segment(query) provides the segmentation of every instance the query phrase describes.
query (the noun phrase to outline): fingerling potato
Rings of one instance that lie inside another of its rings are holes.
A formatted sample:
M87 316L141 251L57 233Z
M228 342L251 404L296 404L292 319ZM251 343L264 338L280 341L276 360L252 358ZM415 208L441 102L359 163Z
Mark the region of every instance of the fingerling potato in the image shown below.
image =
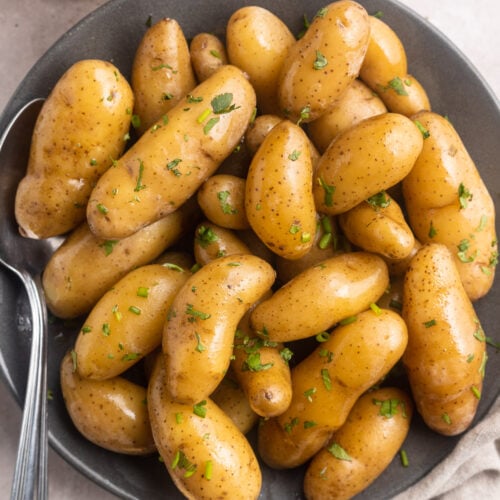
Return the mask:
M31 238L45 238L66 233L84 221L86 206L93 186L98 179L122 153L126 144L126 135L130 127L134 98L128 82L114 65L105 61L90 59L75 62L57 82L43 105L35 125L26 174L18 186L15 201L15 216L22 234Z
M412 416L413 404L408 394L398 388L384 387L366 393L355 403L345 423L334 433L329 442L313 459L307 468L304 479L304 491L307 500L338 499L349 499L365 489L386 469L399 450L408 434Z
M77 358L74 352L65 354L60 367L60 382L65 405L72 422L81 434L87 439L98 446L114 452L133 455L146 455L154 452L156 447L153 439L146 400L146 389L121 377L115 377L108 380L92 380L81 377L77 370Z
M216 35L209 33L198 33L192 39L189 47L191 58L191 62L195 73L199 82L206 80L222 66L228 63L227 51L222 41Z

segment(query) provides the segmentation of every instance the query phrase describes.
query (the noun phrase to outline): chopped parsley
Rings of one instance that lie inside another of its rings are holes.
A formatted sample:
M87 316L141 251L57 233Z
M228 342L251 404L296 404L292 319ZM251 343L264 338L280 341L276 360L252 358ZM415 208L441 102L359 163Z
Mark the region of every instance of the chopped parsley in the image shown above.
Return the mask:
M340 460L351 461L352 461L352 459L343 447L341 447L339 443L333 442L331 445L326 448L328 452L329 452L336 458Z

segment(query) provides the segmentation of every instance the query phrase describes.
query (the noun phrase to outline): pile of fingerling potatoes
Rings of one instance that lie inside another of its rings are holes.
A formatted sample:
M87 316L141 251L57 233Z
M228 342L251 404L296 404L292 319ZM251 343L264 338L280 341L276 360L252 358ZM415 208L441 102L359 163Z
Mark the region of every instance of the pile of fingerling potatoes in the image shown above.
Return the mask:
M110 61L80 60L66 70L45 101L34 130L27 172L16 191L16 218L22 234L32 239L66 235L44 270L43 285L50 313L61 319L77 319L82 324L72 350L62 360L59 377L67 410L76 428L94 444L115 452L135 455L159 453L176 487L189 499L257 499L263 486L259 460L278 470L306 465L303 492L307 499L350 498L370 485L398 454L409 431L414 408L433 431L451 436L464 432L472 422L480 399L486 363L486 337L472 304L492 287L497 257L494 202L450 120L433 112L425 89L408 70L404 46L389 25L354 1L338 0L320 9L298 37L273 12L258 6L241 7L229 18L224 39L204 32L187 41L178 22L166 17L148 27L135 53L130 83ZM147 388L126 376L140 360L147 378ZM392 370L403 367L408 387L390 385ZM257 426L255 451L245 435Z

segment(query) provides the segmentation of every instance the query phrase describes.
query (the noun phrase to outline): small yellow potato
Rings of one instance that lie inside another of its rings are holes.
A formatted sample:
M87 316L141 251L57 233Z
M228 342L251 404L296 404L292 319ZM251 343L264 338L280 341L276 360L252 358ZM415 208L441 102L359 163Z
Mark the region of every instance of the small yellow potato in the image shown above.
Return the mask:
M255 93L243 72L234 66L226 65L192 91L192 95L182 100L168 113L167 118L158 122L146 133L100 178L92 192L87 211L88 224L97 236L108 239L123 238L135 232L141 228L176 210L190 198L204 181L211 175L241 140L255 108Z
M291 468L303 464L320 450L327 442L331 434L344 424L352 407L361 395L385 376L402 356L408 341L408 335L405 323L399 314L389 310L376 309L361 312L342 325L336 327L325 342L321 343L312 353L292 369L292 402L286 411L278 417L266 420L259 426L258 443L259 454L266 464L274 468Z
M245 394L253 411L262 417L267 418L276 416L284 412L288 407L291 401L292 393L290 368L288 363L293 353L281 343L269 341L258 336L252 331L249 321L251 309L244 316L240 322L234 338L233 358L231 364L234 374Z
M145 388L120 377L100 381L82 378L77 371L77 357L73 351L64 356L60 369L60 382L65 405L72 422L81 434L87 439L98 446L114 452L132 455L146 455L154 452L156 448L152 435L146 399L147 392Z
M408 225L401 209L395 200L390 197L386 192L382 191L373 196L346 212L340 214L338 220L343 232L350 242L366 251L374 252L390 259L404 259L411 253L415 245L415 240L411 229Z
M317 217L317 226L312 247L304 256L298 259L290 260L276 255L275 266L277 273L277 280L282 285L286 283L303 271L342 252L351 250L347 241L340 232L336 218L332 216L324 215Z
M408 434L413 411L413 403L408 394L398 388L384 387L367 393L360 397L352 409L345 423L334 433L327 446L316 455L308 466L304 479L304 492L308 500L340 499L348 500L368 487L389 465L398 452Z
M410 75L405 75L400 77L395 77L384 87L379 87L377 91L381 99L387 107L390 112L399 113L409 117L421 111L430 111L431 109L429 98L424 88L414 76Z
M422 134L410 119L402 115L394 113L385 113L364 120L338 136L330 145L321 158L317 167L313 186L316 205L318 212L334 215L345 212L372 196L395 185L409 173L422 149L423 141Z
M267 247L276 254L289 259L299 258L308 252L312 245L316 227L316 213L312 191L313 168L309 146L310 142L303 130L298 126L287 120L283 120L270 131L252 159L246 180L245 203L247 217L251 227Z
M261 490L262 476L256 456L249 443L230 418L209 397L190 404L183 404L175 401L168 391L166 371L163 362L158 362L155 366L148 388L147 401L150 415L152 431L156 445L170 476L177 487L188 500L211 500L217 498L248 500L257 499Z
M341 320L348 318L366 309L383 294L389 283L387 266L381 257L374 254L363 252L352 252L334 256L311 267L302 272L275 292L273 296L256 306L251 315L251 323L253 330L274 342L285 342L310 337L326 330Z
M176 242L189 228L195 213L195 207L189 203L179 210L146 227L129 237L122 240L110 240L97 238L84 223L74 230L65 241L52 255L43 273L42 282L48 308L55 316L66 319L74 318L88 313L101 297L118 281L134 268L148 263L158 257L167 248Z
M245 393L238 383L233 373L229 371L215 390L210 397L219 407L233 422L242 434L246 434L254 427L257 422L259 417L251 407Z
M226 49L222 41L216 35L209 33L198 33L192 39L189 46L192 66L199 82L206 80L222 66L229 63L228 59Z
M45 238L66 233L84 221L86 205L95 182L123 152L132 117L131 112L134 101L132 91L127 81L115 66L108 62L99 60L82 60L72 65L57 82L42 107L34 128L26 174L18 186L15 203L15 215L22 235L32 238Z
M194 402L202 400L212 393L224 376L229 367L233 349L234 335L239 321L252 304L271 288L275 278L275 272L268 263L253 255L235 255L220 258L206 264L186 281L176 296L169 311L163 334L163 351L165 355L168 391L174 399L180 402Z
M263 114L256 117L250 125L245 135L245 143L252 156L255 154L265 138L272 128L283 120L283 118L277 115L269 114Z
M470 299L474 301L485 295L493 284L498 255L494 202L475 165L453 125L446 119L435 113L423 112L412 117L427 137L423 142L423 149L410 173L403 181L403 191L410 224L417 239L423 244L432 242L445 244L452 253L466 291Z
M403 358L417 410L430 428L444 435L456 435L467 430L473 419L480 399L487 357L486 352L485 334L463 286L452 253L443 244L428 244L423 246L412 260L405 276L403 296L403 317L408 326L409 342Z
M304 35L290 49L283 64L279 82L278 98L282 113L293 121L307 122L316 119L333 106L347 88L358 75L367 49L370 36L370 23L369 16L363 6L356 2L348 0L341 0L328 4L317 13Z
M197 199L201 209L207 218L213 223L221 227L232 229L246 229L250 227L246 216L244 199L245 193L245 179L233 175L225 174L217 174L210 177L202 184L197 193Z
M256 6L246 6L235 11L231 16L226 27L226 42L229 61L247 73L257 95L257 107L261 113L279 113L279 108L277 98L278 82L282 66L289 50L295 44L295 38L287 26L272 12L262 7Z
M194 254L197 264L203 266L214 260L224 256L235 255L248 254L252 253L242 240L230 229L226 229L206 221L199 224L195 230L194 247Z
M132 67L131 82L135 97L134 113L138 116L140 123L138 130L140 134L144 133L189 93L197 85L191 63L188 45L181 27L175 19L163 18L147 29L140 42L135 54Z
M366 54L360 69L359 76L372 90L379 92L381 88L388 86L390 81L397 77L406 75L408 69L406 53L403 45L400 39L393 29L386 23L380 19L374 16L370 16L370 38Z
M357 79L350 84L334 106L314 121L309 122L307 126L308 135L322 154L328 146L339 134L355 125L364 119L387 112L387 108L377 94L361 81Z
M78 372L82 377L100 380L112 378L120 374L161 345L163 328L166 315L177 292L191 274L176 265L151 264L140 267L130 272L113 286L98 302L85 320L79 332L74 349L78 358Z

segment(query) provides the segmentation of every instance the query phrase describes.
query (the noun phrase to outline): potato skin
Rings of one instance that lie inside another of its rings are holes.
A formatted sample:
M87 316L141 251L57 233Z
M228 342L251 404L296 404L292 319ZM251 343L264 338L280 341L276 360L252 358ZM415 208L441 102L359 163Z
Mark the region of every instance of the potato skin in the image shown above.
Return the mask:
M146 389L121 377L117 377L107 380L101 381L82 378L75 369L71 353L67 353L61 362L60 373L61 388L66 407L71 419L78 430L86 439L101 447L114 452L133 455L146 455L154 452L156 448L152 435L146 399Z
M161 345L163 326L166 315L177 292L191 273L176 267L172 268L158 264L151 264L134 269L114 285L98 302L85 320L76 340L75 349L78 359L78 372L82 377L98 380L108 379L120 374Z
M413 411L413 403L408 394L398 388L384 387L366 393L360 397L353 407L345 423L332 436L327 446L316 455L308 466L304 479L304 491L307 500L334 499L349 499L366 488L385 470L399 450L408 434ZM348 455L348 459L337 458L328 449L339 445Z
M196 208L191 204L187 204L179 210L144 228L126 239L117 241L97 238L85 222L74 230L65 241L52 255L43 273L42 282L48 308L55 316L66 319L74 318L88 313L101 297L119 280L135 267L147 264L158 256L184 234L196 215Z
M289 50L295 44L295 38L283 21L270 11L262 7L256 6L246 6L235 11L231 16L226 27L226 42L229 62L240 68L248 74L257 96L257 106L260 112L264 114L280 112L277 100L278 82L282 66Z
M245 135L245 143L252 156L255 154L265 138L272 128L283 120L280 116L271 114L263 114L256 117L250 125Z
M351 83L340 97L334 106L314 121L309 122L307 126L308 135L321 153L324 153L328 146L339 134L358 123L364 119L387 112L386 107L381 99L365 84L361 80L357 79Z
M247 440L227 415L209 398L195 402L207 411L204 418L194 413L194 405L175 402L169 393L166 382L167 378L163 362L155 364L148 388L148 405L154 439L168 472L175 484L186 498L200 500L204 499L225 498L248 500L258 498L262 482L261 472L255 454Z
M181 402L197 402L210 395L222 379L230 364L236 327L244 314L274 283L275 273L271 266L261 259L252 255L235 255L220 258L206 264L186 281L174 299L165 324L162 343L166 361L167 389L174 399Z
M228 63L227 51L221 40L213 34L209 33L198 33L192 39L189 47L191 58L191 62L195 73L199 82L206 80L222 66Z
M369 41L370 25L368 13L360 4L349 0L341 0L331 3L323 8L320 15L316 15L302 38L297 41L290 49L283 64L279 82L278 100L282 111L292 122L301 119L305 122L316 119L335 104L339 97L358 75ZM307 107L307 116L302 112Z
M391 259L404 259L411 253L415 245L415 240L411 229L408 225L401 209L395 200L383 191L376 199L382 199L382 205L372 198L339 215L339 223L345 235L351 243L366 251L370 251Z
M466 430L471 423L476 411L482 387L486 357L484 334L471 302L464 289L453 258L449 250L443 244L427 244L420 249L412 260L405 276L403 295L403 316L408 326L409 342L403 358L417 410L430 428L444 435L456 435Z
M284 342L310 337L330 328L339 321L365 310L383 294L389 283L387 266L381 257L365 252L351 252L338 255L325 260L302 272L275 292L273 296L256 306L251 315L251 323L254 331L262 333L271 341Z
M140 117L139 133L142 134L186 96L196 85L195 78L191 63L188 45L181 27L175 19L163 18L147 29L136 51L132 66L131 83L135 97L134 113Z
M215 224L224 228L242 230L250 227L246 216L244 199L245 195L245 179L234 175L224 174L217 174L210 177L202 184L197 193L197 199L201 209L207 218Z
M472 159L466 149L457 132L449 121L434 112L422 112L413 117L430 135L423 141L423 149L409 175L403 180L403 192L410 223L415 235L423 244L435 242L445 244L453 255L463 283L469 297L474 301L485 295L493 284L498 254L497 238L495 226L495 209L493 201Z
M385 113L364 120L338 136L330 145L321 158L317 167L313 187L317 210L323 213L334 215L347 211L368 198L398 183L409 173L422 149L423 141L422 135L413 122L405 116L394 113Z
M245 188L245 209L250 226L269 249L278 255L292 260L302 257L311 248L316 227L316 213L312 191L313 168L308 138L300 127L287 120L284 120L271 129L252 159L247 176Z
M291 468L302 464L318 452L327 442L331 434L345 422L350 410L360 395L385 376L401 357L406 347L408 339L407 328L400 315L389 310L381 310L378 314L369 309L357 315L355 321L335 328L327 341L320 344L311 354L292 369L292 402L286 411L279 416L265 421L259 426L258 445L260 456L272 468Z
M90 59L77 62L70 67L59 80L44 103L34 129L26 174L18 186L15 204L15 216L23 235L33 238L45 238L66 233L81 223L85 218L85 209L93 186L97 180L123 152L126 142L124 138L129 129L134 98L128 82L114 65L105 61Z
M179 208L217 168L239 142L249 122L255 107L255 93L242 71L232 65L226 65L194 89L193 96L186 110L187 99L180 102L168 113L168 122L158 121L148 134L143 134L135 144L118 160L115 167L107 171L99 180L92 192L87 211L88 223L95 235L109 239L123 238Z

